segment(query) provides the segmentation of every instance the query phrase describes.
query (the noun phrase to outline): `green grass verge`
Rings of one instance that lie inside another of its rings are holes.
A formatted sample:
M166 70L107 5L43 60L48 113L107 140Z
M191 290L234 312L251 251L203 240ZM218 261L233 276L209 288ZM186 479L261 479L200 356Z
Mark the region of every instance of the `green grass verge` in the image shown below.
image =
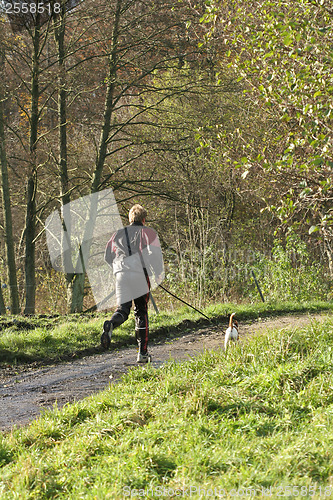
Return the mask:
M94 315L75 315L49 318L43 317L20 317L2 318L0 325L0 365L38 362L44 364L71 359L76 356L81 356L101 352L100 340L103 324L106 318L104 313ZM221 323L224 327L227 323L228 315L232 312L236 312L239 321L253 320L270 316L291 313L297 313L327 311L333 311L333 303L320 302L304 303L266 303L242 305L228 304L213 305L205 309L204 313L210 318L213 324ZM150 312L150 340L161 338L201 326L210 325L209 321L188 307L172 312L161 312L158 316L154 312ZM132 314L127 322L113 332L113 348L118 348L135 343L134 334L134 319Z
M221 351L206 353L189 362L178 364L171 362L157 370L147 365L130 371L124 381L97 395L59 410L48 411L30 426L3 436L0 445L0 460L1 468L0 495L3 500L18 498L100 499L139 498L147 492L146 498L173 498L192 492L192 498L205 498L204 492L214 498L242 498L247 487L248 496L263 498L263 490L272 498L318 498L332 495L333 457L333 319L328 317L324 323L314 322L306 328L271 332L230 348L227 356Z

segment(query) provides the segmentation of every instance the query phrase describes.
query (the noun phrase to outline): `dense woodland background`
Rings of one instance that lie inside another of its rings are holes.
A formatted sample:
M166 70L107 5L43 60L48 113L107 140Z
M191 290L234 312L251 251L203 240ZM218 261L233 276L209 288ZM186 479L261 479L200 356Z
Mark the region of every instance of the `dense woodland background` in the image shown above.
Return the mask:
M3 12L0 18L0 142L2 185L0 267L0 313L60 313L85 310L94 304L85 275L60 273L52 269L46 245L44 222L52 210L80 197L112 186L125 224L129 207L137 202L147 207L150 224L159 233L166 265L166 286L200 306L212 301L259 300L251 272L255 272L266 300L288 299L303 300L318 298L332 301L333 265L333 169L332 146L333 83L332 79L333 9L329 0L256 1L252 0L172 0L103 0L63 1L50 4L61 11L48 20L41 14L28 18L10 18Z

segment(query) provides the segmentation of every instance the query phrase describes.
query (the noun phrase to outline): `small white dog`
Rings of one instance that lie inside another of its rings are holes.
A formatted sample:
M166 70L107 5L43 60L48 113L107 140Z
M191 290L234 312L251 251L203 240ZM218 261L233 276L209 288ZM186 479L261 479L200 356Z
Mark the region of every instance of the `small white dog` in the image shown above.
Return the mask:
M234 320L235 313L232 313L229 320L229 326L226 331L225 336L224 349L226 352L228 342L231 340L237 341L239 336L238 331L238 324L237 320Z

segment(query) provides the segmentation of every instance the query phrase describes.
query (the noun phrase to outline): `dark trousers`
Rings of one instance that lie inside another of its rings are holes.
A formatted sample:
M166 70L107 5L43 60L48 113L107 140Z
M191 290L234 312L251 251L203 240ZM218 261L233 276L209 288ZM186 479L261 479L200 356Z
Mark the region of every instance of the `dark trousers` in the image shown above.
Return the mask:
M134 300L135 329L135 335L138 343L139 349L140 354L146 354L148 345L149 324L148 319L148 311L149 293L135 299ZM132 301L129 301L118 306L115 312L111 318L111 322L114 328L118 327L127 320L129 315L132 304Z

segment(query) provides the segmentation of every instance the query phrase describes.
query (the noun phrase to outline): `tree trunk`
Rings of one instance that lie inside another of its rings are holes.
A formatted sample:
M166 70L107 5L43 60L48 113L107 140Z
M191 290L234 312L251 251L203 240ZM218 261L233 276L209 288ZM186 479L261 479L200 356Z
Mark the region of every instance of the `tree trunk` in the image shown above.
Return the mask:
M0 315L6 315L6 309L3 297L1 285L1 280L0 283Z
M333 242L332 232L328 230L323 228L322 231L324 238L324 248L327 256L330 275L330 278L333 279L333 247L332 240Z
M64 43L65 39L66 23L66 16L64 4L62 10L55 22L55 37L58 53L58 114L59 134L58 138L59 142L59 152L60 190L60 195L61 206L68 204L71 198L69 188L68 164L67 147L67 100L66 81L65 50ZM75 277L74 273L68 271L73 267L71 253L63 251L63 268L66 274L67 294L67 303L69 312L72 312L72 302L75 302L75 310L77 306L77 298L72 300L73 284ZM68 241L70 241L71 227L70 214L67 214L66 223L62 220L63 230L67 233ZM63 240L64 250L66 241L63 236ZM78 286L78 290L81 290L81 286Z
M83 304L84 293L85 275L84 273L76 273L73 278L68 284L67 288L68 298L68 303L70 303L70 313L82 312Z
M17 314L20 312L16 270L15 255L13 233L12 218L10 194L10 190L8 176L8 169L5 142L4 112L3 107L4 97L4 93L2 88L2 84L4 80L4 71L5 58L2 43L0 46L0 126L0 151L2 191L2 196L4 215L5 238L7 258L8 279L10 290L10 305L12 314ZM3 300L1 295L0 300Z
M36 225L36 200L37 178L37 161L36 152L38 133L39 109L38 105L39 95L39 74L40 26L37 14L36 24L33 35L32 79L31 86L31 106L30 129L30 170L28 175L27 190L27 202L26 219L25 240L26 244L25 251L25 283L26 293L25 314L35 314L35 309L36 287L35 264L35 247Z
M124 0L117 0L113 30L111 51L109 58L109 65L108 82L105 100L103 124L99 144L98 154L96 160L96 164L91 187L91 193L98 192L104 164L107 153L107 147L110 130L111 118L114 105L114 94L116 83L118 52L119 25L121 16L121 7ZM84 287L85 275L76 274L70 284L69 291L72 295L70 312L81 312L83 307ZM90 210L90 215L89 228L94 227L93 218L96 217L96 207L92 204ZM84 238L85 242L91 241L90 234L85 234ZM89 251L86 247L84 254L85 256ZM80 254L79 259L82 258Z

